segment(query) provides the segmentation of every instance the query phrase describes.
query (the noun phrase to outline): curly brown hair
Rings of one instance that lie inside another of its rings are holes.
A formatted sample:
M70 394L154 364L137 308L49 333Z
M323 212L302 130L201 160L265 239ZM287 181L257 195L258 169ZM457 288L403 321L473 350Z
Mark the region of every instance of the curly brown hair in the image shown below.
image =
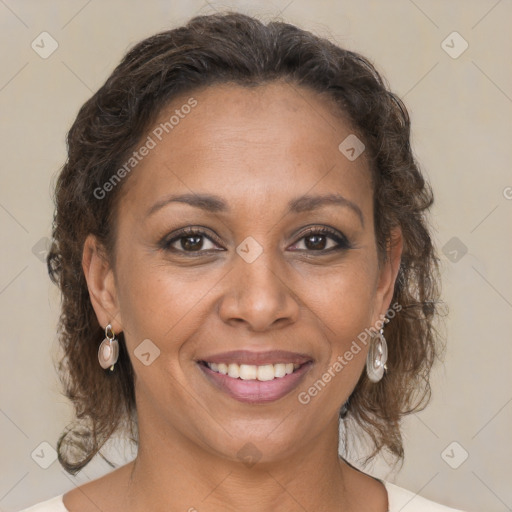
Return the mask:
M94 234L110 256L114 255L116 235L116 205L127 177L100 200L95 191L110 179L138 144L158 115L177 95L218 83L230 83L250 87L278 80L308 88L333 100L340 114L364 142L373 184L375 235L380 257L385 258L392 228L400 226L403 236L403 252L393 298L402 308L385 330L390 349L386 375L378 384L371 383L364 372L340 414L350 435L368 434L374 448L364 465L385 447L397 460L404 460L400 423L402 416L423 409L430 399L429 370L444 348L434 322L440 312L438 259L430 236L426 213L434 201L431 188L420 172L410 146L410 119L403 102L394 94L372 64L364 57L290 24L275 20L265 24L255 18L234 12L193 17L185 26L159 33L138 43L128 52L103 85L81 108L67 136L68 158L59 175L56 187L52 245L47 258L49 275L62 291L62 307L58 335L63 354L57 369L66 394L75 407L76 418L59 437L57 446L59 461L68 473L75 474L97 454L108 439L123 429L137 445L137 426L133 368L121 333L118 364L115 372L102 371L97 358L98 348L104 336L93 309L81 263L84 242L88 234Z

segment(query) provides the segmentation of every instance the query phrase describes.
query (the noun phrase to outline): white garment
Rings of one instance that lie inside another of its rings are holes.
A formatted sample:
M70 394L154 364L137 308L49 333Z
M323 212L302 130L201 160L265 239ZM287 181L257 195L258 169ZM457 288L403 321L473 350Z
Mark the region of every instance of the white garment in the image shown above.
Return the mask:
M431 501L424 498L419 495L388 482L380 480L385 486L388 492L389 512L464 512L459 509L451 508Z
M409 491L386 481L380 480L385 486L388 493L389 512L463 512L449 507L435 503ZM25 509L19 512L70 512L64 507L62 494L45 501L44 501Z

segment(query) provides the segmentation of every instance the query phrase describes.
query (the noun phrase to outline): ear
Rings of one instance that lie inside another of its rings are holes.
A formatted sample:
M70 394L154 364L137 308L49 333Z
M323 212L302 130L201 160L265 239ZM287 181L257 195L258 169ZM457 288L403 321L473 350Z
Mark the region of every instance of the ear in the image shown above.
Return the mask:
M94 235L89 234L84 244L82 259L82 266L86 280L92 305L95 311L100 326L104 328L110 323L114 332L118 333L122 331L122 323L115 284L114 273L106 256L103 246L99 243Z
M393 296L396 279L399 271L403 246L403 239L400 227L396 227L391 230L391 234L387 244L386 259L380 265L376 294L375 313L378 315L385 315L390 306Z

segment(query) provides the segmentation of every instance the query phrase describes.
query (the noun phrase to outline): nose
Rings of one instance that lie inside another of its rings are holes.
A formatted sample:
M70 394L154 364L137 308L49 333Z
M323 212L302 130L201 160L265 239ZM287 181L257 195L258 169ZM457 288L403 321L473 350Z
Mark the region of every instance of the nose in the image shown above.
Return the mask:
M268 252L263 251L256 260L249 262L245 260L237 254L234 258L233 266L224 284L226 288L222 296L219 309L219 313L223 321L234 326L238 324L245 324L249 330L257 332L284 327L297 321L300 309L298 301L289 281L289 273L285 272L283 264L276 261L276 257Z

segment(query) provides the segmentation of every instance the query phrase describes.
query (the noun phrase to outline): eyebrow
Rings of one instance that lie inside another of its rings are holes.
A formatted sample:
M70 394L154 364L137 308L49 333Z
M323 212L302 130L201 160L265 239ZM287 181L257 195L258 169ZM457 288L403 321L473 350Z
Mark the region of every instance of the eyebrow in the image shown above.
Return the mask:
M286 214L291 213L299 213L309 211L313 211L329 205L335 205L351 209L359 218L363 227L364 225L364 217L362 212L358 205L339 194L330 194L326 195L305 195L289 201ZM221 197L207 194L183 194L167 196L154 204L147 212L146 217L150 216L168 204L175 202L184 203L211 213L222 213L231 211L230 207Z

